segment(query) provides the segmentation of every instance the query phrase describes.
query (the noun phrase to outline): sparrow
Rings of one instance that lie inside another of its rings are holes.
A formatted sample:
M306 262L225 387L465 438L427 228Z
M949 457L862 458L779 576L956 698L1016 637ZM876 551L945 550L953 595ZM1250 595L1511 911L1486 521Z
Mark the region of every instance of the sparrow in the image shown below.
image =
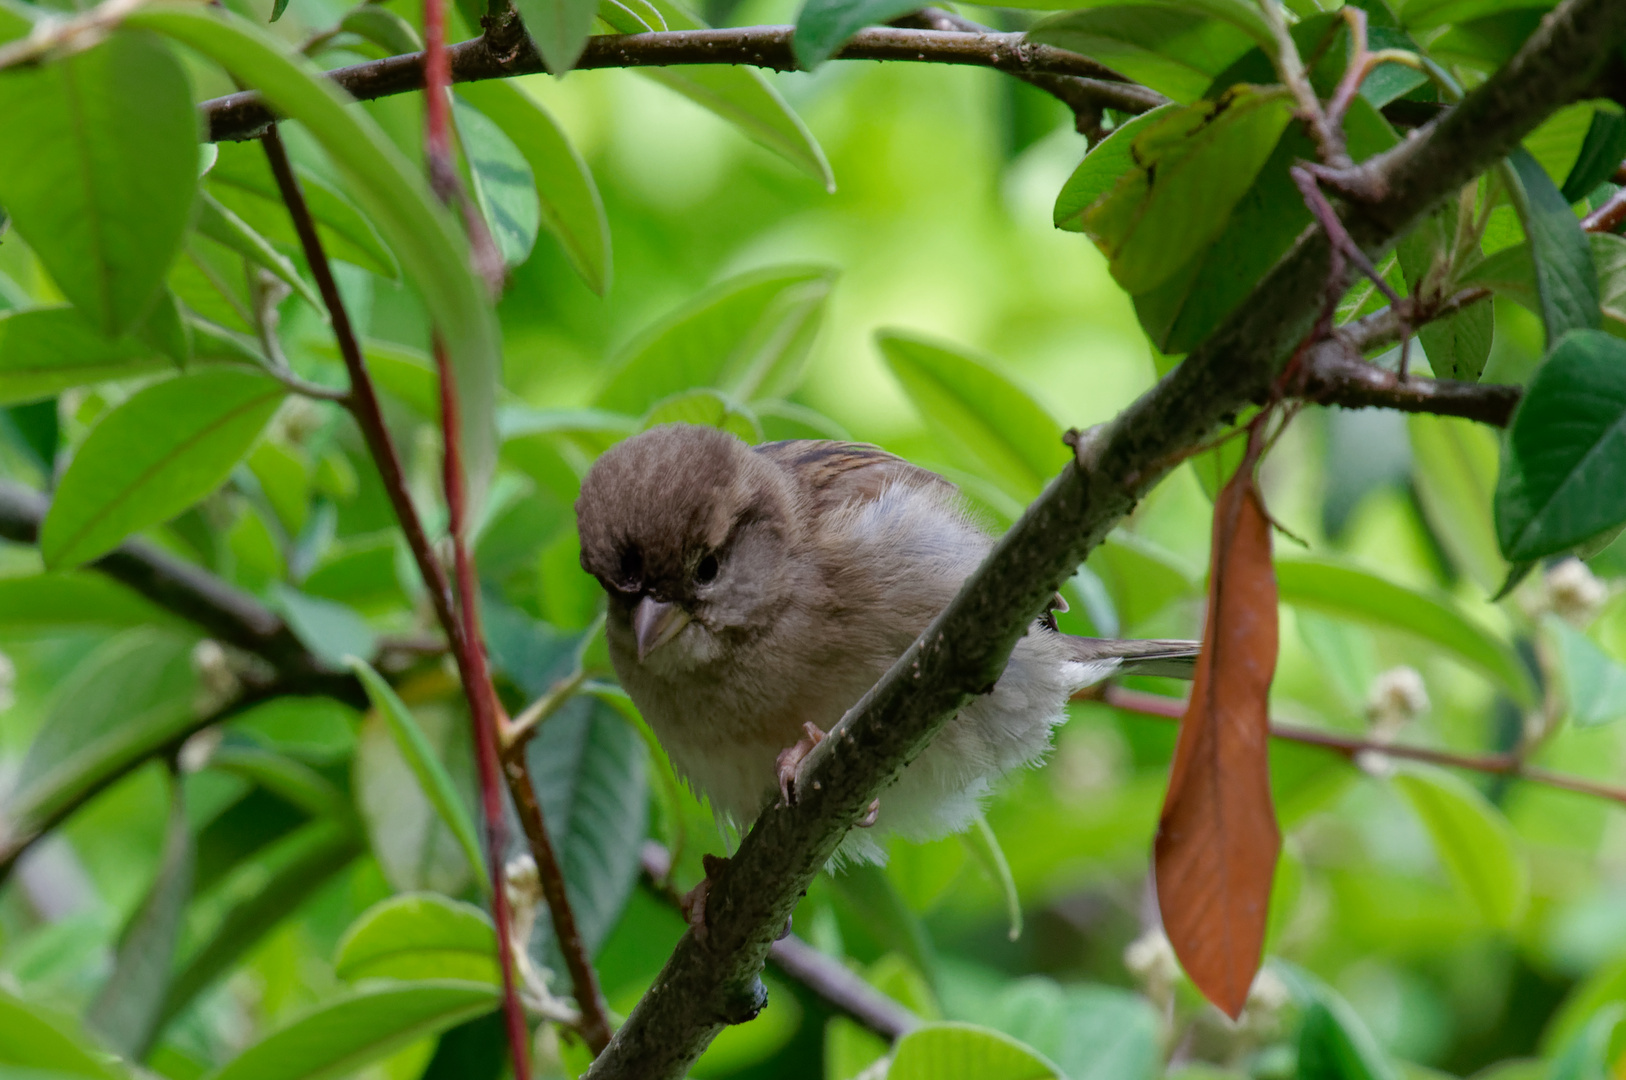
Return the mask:
M584 479L576 506L582 566L608 594L607 649L622 685L651 727L675 769L727 824L742 832L771 800L792 798L796 765L948 604L994 544L949 480L869 444L801 439L753 445L710 427L669 423L616 444L597 459ZM1126 671L1189 676L1198 642L1098 640L1059 633L1049 609L1020 638L995 688L961 708L870 810L869 829L849 831L835 859L884 863L886 836L924 842L968 828L998 778L1043 757L1073 692Z

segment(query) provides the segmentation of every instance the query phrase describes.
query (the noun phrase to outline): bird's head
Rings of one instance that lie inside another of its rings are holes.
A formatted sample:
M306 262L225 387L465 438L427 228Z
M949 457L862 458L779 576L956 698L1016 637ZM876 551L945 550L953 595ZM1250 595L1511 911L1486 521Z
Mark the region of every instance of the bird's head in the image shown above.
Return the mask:
M585 478L576 505L583 568L600 582L608 595L613 634L630 643L642 664L659 652L661 666L694 670L721 655L723 638L771 625L772 613L794 587L785 565L797 539L793 492L782 471L735 436L713 428L672 423L654 428L614 446L597 460Z

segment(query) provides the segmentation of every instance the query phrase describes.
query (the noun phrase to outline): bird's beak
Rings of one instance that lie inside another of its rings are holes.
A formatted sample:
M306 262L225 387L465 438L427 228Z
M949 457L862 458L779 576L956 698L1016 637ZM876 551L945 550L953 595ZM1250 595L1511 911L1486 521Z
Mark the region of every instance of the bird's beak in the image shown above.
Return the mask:
M646 595L638 604L633 613L632 619L639 661L643 662L647 656L676 636L690 621L692 615L674 603L658 601Z

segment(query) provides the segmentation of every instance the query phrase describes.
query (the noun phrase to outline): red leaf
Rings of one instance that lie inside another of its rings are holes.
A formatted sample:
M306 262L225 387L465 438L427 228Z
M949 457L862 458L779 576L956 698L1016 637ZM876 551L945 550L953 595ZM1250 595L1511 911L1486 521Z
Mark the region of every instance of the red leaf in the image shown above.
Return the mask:
M1277 588L1271 562L1270 524L1253 481L1251 454L1220 494L1215 506L1209 602L1203 649L1197 663L1191 697L1182 721L1155 847L1155 882L1165 930L1189 978L1209 1000L1235 1019L1241 1012L1261 960L1271 885L1281 841L1269 789L1267 700L1278 653Z

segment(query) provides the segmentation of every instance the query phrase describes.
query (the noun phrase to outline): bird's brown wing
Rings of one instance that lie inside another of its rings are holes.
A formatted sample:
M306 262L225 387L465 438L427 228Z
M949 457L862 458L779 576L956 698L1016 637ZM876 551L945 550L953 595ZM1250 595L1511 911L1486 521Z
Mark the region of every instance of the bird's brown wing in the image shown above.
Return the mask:
M1118 657L1124 661L1118 673L1129 674L1158 675L1177 678L1192 678L1201 643L1196 641L1174 640L1128 640L1094 638L1062 634L1062 639L1076 660L1085 662Z
M887 487L898 484L914 487L939 487L947 495L958 491L952 483L940 476L870 444L820 440L788 440L758 445L755 450L774 461L794 476L812 496L817 512L827 512L843 505L873 501Z

